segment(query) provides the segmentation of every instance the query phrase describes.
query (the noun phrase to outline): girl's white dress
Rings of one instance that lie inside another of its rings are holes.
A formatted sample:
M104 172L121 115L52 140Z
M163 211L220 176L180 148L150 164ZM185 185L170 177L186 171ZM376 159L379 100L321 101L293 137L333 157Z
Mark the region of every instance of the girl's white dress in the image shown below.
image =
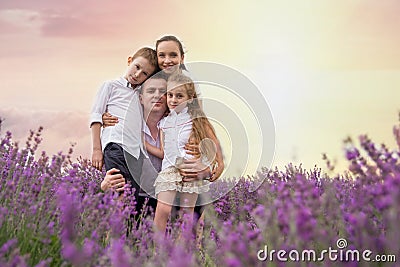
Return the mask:
M179 161L183 158L189 159L193 156L186 154L184 147L188 141L192 130L192 120L186 106L181 112L177 113L173 109L169 115L161 120L159 126L164 133L164 158L162 162L162 168L154 183L156 196L160 191L168 191L172 190L180 192L196 193L199 194L209 191L209 185L211 183L207 180L201 180L193 182L183 182L177 166Z

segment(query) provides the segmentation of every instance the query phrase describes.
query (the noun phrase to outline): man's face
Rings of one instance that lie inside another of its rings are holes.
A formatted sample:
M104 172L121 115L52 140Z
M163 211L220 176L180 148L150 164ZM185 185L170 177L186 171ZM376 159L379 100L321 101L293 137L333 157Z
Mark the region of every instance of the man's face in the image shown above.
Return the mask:
M143 106L144 113L156 112L155 111L164 113L167 110L166 99L167 82L163 79L151 78L144 83L142 89L142 93L140 96L140 101Z

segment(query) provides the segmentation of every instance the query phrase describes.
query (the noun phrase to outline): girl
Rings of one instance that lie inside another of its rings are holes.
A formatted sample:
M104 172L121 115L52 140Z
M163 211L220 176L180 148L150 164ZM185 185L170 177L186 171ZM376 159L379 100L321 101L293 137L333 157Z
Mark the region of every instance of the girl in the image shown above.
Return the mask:
M160 121L160 126L161 148L154 147L146 143L145 146L149 153L156 155L163 159L162 164L162 169L155 181L155 189L158 200L154 221L158 230L165 231L168 218L171 212L172 206L177 192L180 192L180 205L185 213L188 213L188 218L193 218L193 214L194 208L198 195L209 190L209 180L199 180L191 182L184 182L182 177L179 172L178 165L184 159L189 159L193 157L185 152L185 145L190 139L196 143L200 144L200 150L203 162L210 165L215 162L216 148L214 141L216 139L214 129L206 117L199 105L197 96L194 84L190 78L179 72L171 75L168 80L167 89L167 105L170 110L169 115Z

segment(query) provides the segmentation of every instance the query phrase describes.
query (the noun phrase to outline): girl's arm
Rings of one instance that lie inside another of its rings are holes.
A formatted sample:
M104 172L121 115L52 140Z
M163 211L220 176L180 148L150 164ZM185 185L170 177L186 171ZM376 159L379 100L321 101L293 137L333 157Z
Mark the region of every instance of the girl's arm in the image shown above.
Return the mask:
M160 148L157 147L150 144L145 140L144 141L145 148L147 151L149 153L161 159L165 158L164 157L164 135L163 131L160 130L159 137L160 135Z

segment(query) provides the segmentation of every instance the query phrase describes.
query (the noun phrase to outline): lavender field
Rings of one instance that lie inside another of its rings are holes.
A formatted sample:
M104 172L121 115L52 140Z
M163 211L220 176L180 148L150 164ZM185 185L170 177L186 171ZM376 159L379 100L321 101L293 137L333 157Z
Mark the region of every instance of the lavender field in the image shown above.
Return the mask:
M346 155L349 165L347 173L330 177L318 168L306 170L299 166L288 165L285 170L265 169L255 177L244 177L237 180L221 180L213 184L212 190L217 193L237 183L230 192L209 206L206 212L201 248L197 248L191 226L178 221L171 225L168 237L155 234L151 217L143 218L138 226L131 218L135 214L133 198L127 193L123 202L117 200L117 194L100 192L99 184L104 174L94 170L86 159L75 160L71 158L72 152L50 156L37 150L41 140L41 128L36 132L32 131L25 144L12 143L12 132L1 133L0 156L0 266L233 266L398 266L400 243L400 165L398 148L389 149L383 145L375 144L365 136L360 136L359 142L346 141ZM400 128L395 126L394 135L400 148ZM260 179L265 180L257 190L251 190Z

